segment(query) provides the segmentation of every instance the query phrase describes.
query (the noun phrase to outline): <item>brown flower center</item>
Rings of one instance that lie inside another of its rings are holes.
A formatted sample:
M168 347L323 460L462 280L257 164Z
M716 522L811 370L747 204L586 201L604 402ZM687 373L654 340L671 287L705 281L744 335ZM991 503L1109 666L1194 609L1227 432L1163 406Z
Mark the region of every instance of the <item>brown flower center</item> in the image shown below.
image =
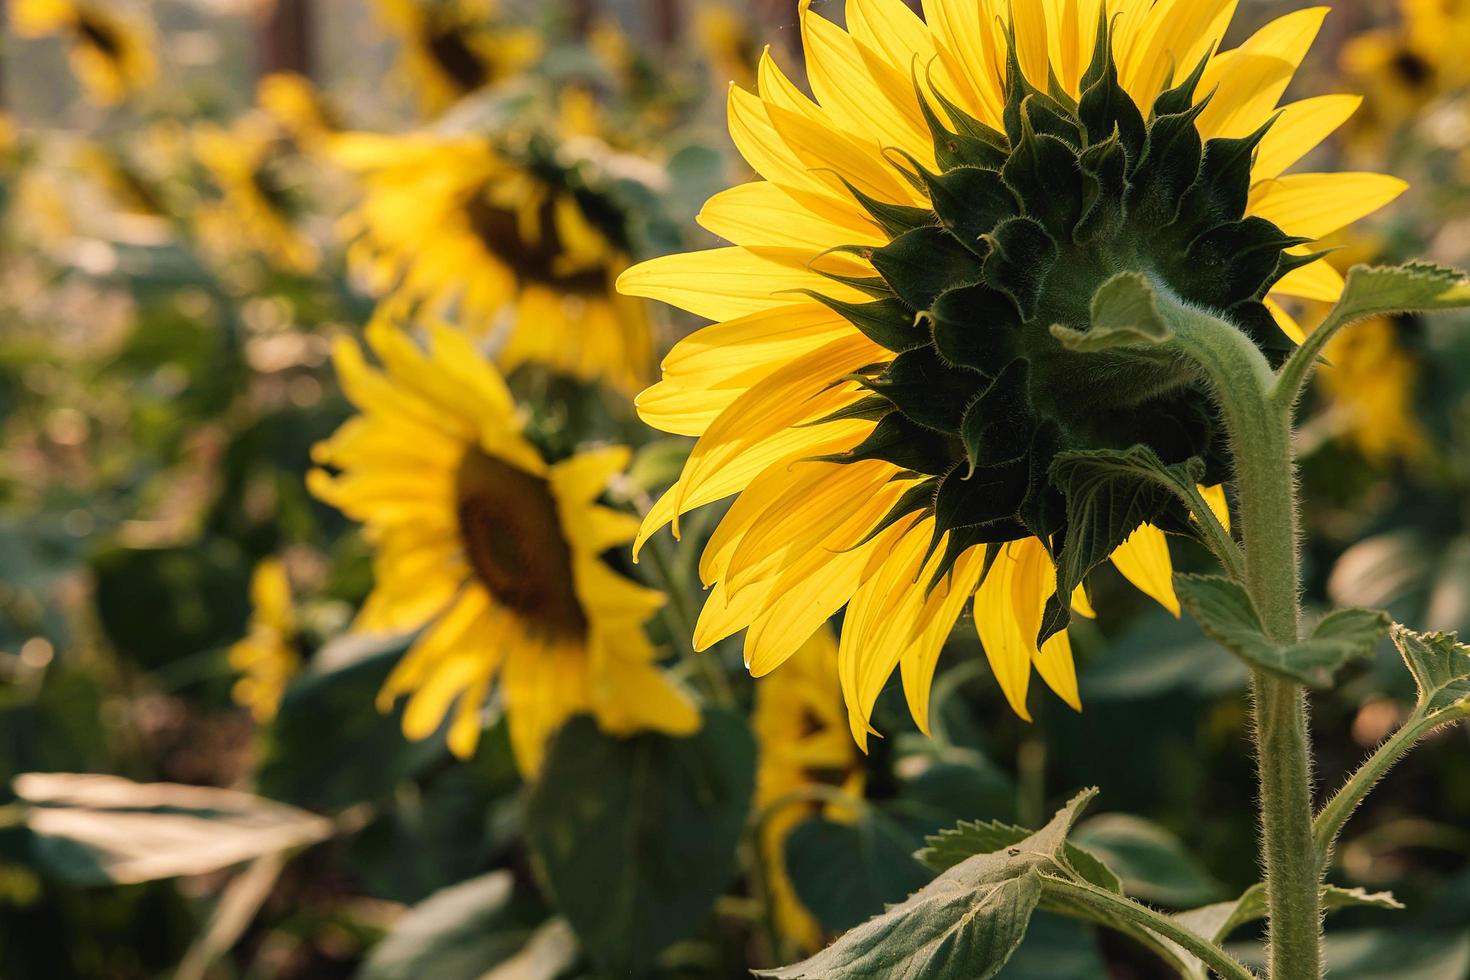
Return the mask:
M500 604L515 613L537 632L561 638L580 637L587 631L587 621L574 589L571 551L563 535L555 499L548 482L474 448L467 450L456 477L457 515L462 543L476 576Z
M467 43L461 31L453 26L445 28L432 30L425 41L429 54L444 72L462 92L467 93L475 91L490 81L490 69Z
M120 40L110 25L82 14L77 17L76 28L83 41L96 49L111 60L117 60L122 52Z
M563 244L556 226L553 201L548 199L537 208L537 232L535 241L526 241L521 234L518 215L513 211L492 205L482 193L472 196L467 205L467 215L472 229L490 252L509 267L521 283L554 286L560 293L600 293L608 290L608 272L603 266L568 273L556 271L556 261L563 253Z
M1411 88L1418 89L1427 88L1433 80L1435 73L1434 67L1424 58L1414 51L1405 48L1398 52L1392 62L1393 71Z

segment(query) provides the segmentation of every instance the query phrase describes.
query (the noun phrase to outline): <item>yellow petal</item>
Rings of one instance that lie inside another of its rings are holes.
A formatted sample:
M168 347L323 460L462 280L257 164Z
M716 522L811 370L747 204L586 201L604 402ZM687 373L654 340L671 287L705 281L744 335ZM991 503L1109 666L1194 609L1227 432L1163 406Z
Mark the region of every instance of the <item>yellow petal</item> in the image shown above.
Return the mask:
M795 292L806 288L843 301L862 302L871 299L859 291L805 268L813 257L802 249L750 249L731 247L665 256L634 265L619 277L616 288L624 294L658 300L711 320L730 320L792 305Z
M1280 117L1262 140L1252 170L1252 180L1259 181L1278 177L1312 151L1354 115L1363 102L1362 97L1353 95L1327 95L1295 102L1282 108Z
M1408 188L1408 184L1395 177L1370 173L1287 174L1252 188L1247 213L1271 221L1288 234L1311 239L1320 239L1378 210L1398 197Z
M1180 616L1180 605L1173 588L1173 568L1166 537L1162 531L1146 523L1136 531L1112 554L1111 560L1120 573L1138 589L1156 600L1176 617Z

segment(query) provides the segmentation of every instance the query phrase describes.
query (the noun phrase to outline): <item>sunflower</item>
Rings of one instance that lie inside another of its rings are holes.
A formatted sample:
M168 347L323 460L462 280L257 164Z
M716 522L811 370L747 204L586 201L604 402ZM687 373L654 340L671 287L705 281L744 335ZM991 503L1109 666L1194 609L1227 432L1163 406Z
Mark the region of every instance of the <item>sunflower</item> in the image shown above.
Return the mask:
M518 155L497 149L488 138L418 133L406 136L347 134L334 141L333 158L360 177L364 200L343 225L353 241L348 258L372 292L384 298L386 308L396 314L450 316L471 332L492 337L500 366L508 372L526 363L542 364L583 379L603 378L628 391L645 382L653 360L652 330L643 303L616 294L615 278L628 267L625 218L619 206L589 185L582 168L559 162L557 151L537 139Z
M1023 718L1032 667L1066 703L1080 704L1065 621L1086 595L1058 597L1053 557L1064 540L1065 506L1051 466L1062 451L1150 449L1164 463L1196 466L1211 487L1230 471L1209 399L1175 362L1075 353L1055 335L1086 336L1091 297L1118 273L1145 276L1160 292L1226 315L1278 359L1290 348L1291 321L1273 317L1274 296L1335 299L1343 279L1310 250L1313 242L1396 198L1404 184L1374 174L1283 174L1353 113L1359 99L1333 95L1277 106L1325 16L1320 8L1283 16L1231 51L1218 50L1236 4L1219 0L925 1L923 21L898 0L849 0L844 31L801 4L809 99L765 54L755 94L731 88L728 119L734 144L762 179L722 192L706 204L699 222L733 246L654 259L624 273L619 288L718 321L679 343L664 363L663 380L638 399L641 417L665 431L700 437L680 478L648 515L637 543L691 509L738 494L704 551L700 572L712 590L696 630L701 649L744 629L747 665L767 674L845 605L838 669L854 736L865 746L874 699L897 667L916 723L927 731L929 690L944 641L969 603L1000 689ZM1169 549L1159 524L1186 531L1189 519L1159 512L1112 555L1123 576L1175 612Z
M1402 343L1401 320L1381 316L1362 323L1334 338L1323 355L1327 363L1318 374L1318 387L1325 400L1327 416L1333 430L1372 463L1381 466L1396 460L1411 462L1423 459L1428 450L1428 440L1415 412L1414 403L1420 379L1419 365Z
M202 206L196 218L201 236L213 252L230 255L242 246L265 257L273 266L288 272L307 274L316 268L321 258L316 244L295 224L300 206L289 173L290 146L286 134L272 117L259 112L244 115L229 128L201 125L193 134L194 154L218 192L215 198Z
M289 581L284 564L279 559L268 559L259 563L252 574L250 589L252 608L248 634L231 648L228 655L229 665L244 675L233 686L232 695L237 703L248 708L258 723L265 723L274 718L287 684L300 668L300 658L295 645L297 628Z
M506 28L495 23L499 4L493 0L377 0L383 20L403 43L397 70L405 86L417 95L423 113L435 117L465 96L507 78L515 76L538 57L542 46L533 31Z
M10 0L11 26L19 37L60 36L66 44L72 68L89 98L98 105L111 106L148 87L156 77L157 67L151 51L149 33L138 23L120 14L117 3L88 0Z
M821 946L822 926L800 900L785 868L785 843L794 828L817 813L834 820L850 820L854 814L840 804L795 801L792 796L814 786L833 786L861 799L865 782L859 759L846 730L841 691L836 681L837 644L830 630L825 627L817 631L785 665L778 678L766 678L757 684L752 724L760 746L754 805L758 812L774 806L760 825L760 846L777 933L806 953Z
M384 368L370 367L357 345L343 340L334 352L338 375L347 396L361 413L314 449L314 461L338 471L313 470L308 485L317 496L363 524L376 550L374 589L353 629L361 633L424 630L381 690L380 708L407 694L404 734L418 740L436 731L458 698L448 730L449 747L462 758L471 755L479 739L481 710L497 677L516 759L526 774L538 770L546 739L573 713L590 712L604 730L619 735L647 729L682 735L697 730L701 718L692 700L654 665L655 651L642 630L665 597L624 578L602 561L601 553L632 540L637 519L596 503L611 477L625 467L630 454L622 447L599 449L551 464L522 436L514 402L502 379L462 333L441 324L430 327L430 348L422 350L405 332L380 319L368 328L368 341Z
M1355 121L1353 128L1361 137L1399 129L1433 99L1470 82L1470 68L1462 54L1470 40L1470 4L1461 0L1398 0L1398 22L1392 26L1371 30L1350 39L1344 46L1339 59L1344 73L1369 94L1365 110Z

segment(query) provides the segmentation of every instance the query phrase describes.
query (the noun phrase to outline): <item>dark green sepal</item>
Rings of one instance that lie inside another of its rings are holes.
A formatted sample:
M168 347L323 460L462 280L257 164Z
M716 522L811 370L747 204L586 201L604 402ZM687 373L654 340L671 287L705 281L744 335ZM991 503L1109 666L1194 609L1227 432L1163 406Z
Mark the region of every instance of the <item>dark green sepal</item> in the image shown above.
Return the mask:
M1139 162L1143 154L1147 136L1147 125L1141 111L1120 84L1115 61L1111 56L1110 43L1111 32L1107 24L1105 14L1100 14L1101 20L1092 66L1084 77L1078 115L1090 144L1116 137L1125 151L1130 170Z
M1294 271L1312 264L1332 254L1338 249L1323 249L1312 252L1301 254L1294 254L1283 250L1276 273L1269 282L1268 289L1275 286L1282 278ZM1289 244L1283 246L1283 249L1309 244L1313 240L1300 238L1288 239Z
M928 191L930 199L941 223L963 245L983 261L990 249L980 240L1002 221L1019 215L1021 211L1019 202L999 171L969 166L958 166L930 180Z
M1023 134L1023 121L1026 117L1025 102L1032 97L1047 100L1047 96L1033 85L1025 76L1020 64L1015 42L1014 24L1006 27L1008 37L1005 82L1006 101L1002 113L1003 126L1010 146L1014 147L1021 141Z
M1123 229L1126 216L1124 203L1127 187L1127 153L1116 134L1105 142L1094 144L1084 151L1079 159L1082 193L1082 214L1071 233L1074 244L1081 246L1116 237Z
M876 299L894 298L896 294L882 276L868 277L851 276L817 268L816 263L827 254L836 253L854 254L866 259L870 259L874 250L866 246L840 246L815 256L807 266L809 270L831 281L848 286ZM806 290L793 290L798 293Z
M1198 87L1214 53L1213 47L1196 65L1189 75L1176 85L1167 89L1156 98L1151 114L1155 119L1187 112L1195 106Z
M884 374L869 384L872 390L888 399L900 412L919 425L943 433L953 434L958 431L967 406L973 398L977 382L984 383L972 372L952 367L944 363L931 346L925 346L898 355Z
M866 395L852 404L808 422L796 424L793 428L811 428L838 421L860 420L878 421L897 410L887 398L877 394Z
M945 530L968 529L982 541L991 542L1015 540L1020 526L1016 516L1028 490L1028 469L1025 458L1004 466L981 468L967 478L964 467L957 467L944 476L935 495L936 540Z
M1239 221L1217 226L1195 239L1171 270L1178 278L1180 293L1191 301L1220 309L1228 309L1241 302L1262 297L1276 279L1284 249L1300 242L1283 234L1275 225L1263 218L1252 216Z
M959 433L969 461L968 478L977 468L1009 464L1025 455L1029 447L1034 425L1029 400L1030 365L1026 360L1018 358L1010 363L981 394L964 407Z
M1043 543L1050 555L1053 549L1053 539L1064 531L1066 514L1065 501L1061 493L1050 482L1049 474L1052 463L1062 448L1062 433L1056 422L1045 418L1034 430L1028 454L1028 491L1017 516L1029 532Z
M968 166L996 169L1003 165L1010 151L1003 135L966 114L946 98L931 82L927 91L920 85L915 71L913 81L917 100L934 144L936 162L942 171ZM932 108L930 97L938 101L958 131L954 132L944 125Z
M1063 142L1075 151L1083 146L1082 129L1072 113L1051 96L1038 94L1028 97L1023 103L1021 109L1021 119L1023 131L1028 128L1036 133L1053 137Z
M897 237L907 232L934 222L934 213L927 209L889 203L874 199L857 188L843 176L837 175L847 190L884 232L890 238Z
M987 239L992 251L984 263L984 276L987 283L1012 299L1025 320L1035 317L1039 297L1046 279L1058 257L1058 246L1040 223L1027 216L1003 221Z
M900 498L869 532L858 542L854 545L854 549L868 543L900 521L907 517L932 511L935 495L940 482L938 478L930 477L904 491Z
M933 342L939 354L950 363L978 371L992 379L1015 357L1018 335L1024 324L1011 298L983 284L955 288L939 295L929 312Z
M914 313L899 298L893 297L860 304L850 303L826 296L812 290L800 290L803 294L817 300L857 328L864 336L888 350L898 353L928 344L931 338L916 325Z
M848 452L812 457L812 461L846 463L868 460L882 460L905 469L931 476L939 476L948 471L962 453L957 440L917 425L898 412L893 412L883 418L864 441Z
M1251 174L1255 150L1270 128L1268 124L1250 136L1238 139L1216 138L1205 143L1199 176L1184 196L1174 223L1191 228L1200 228L1235 219L1246 211L1252 179Z
M912 230L896 238L887 245L872 251L871 261L891 291L916 311L927 309L939 294L956 285L980 281L981 267L979 260L950 233L936 224Z
M1047 604L1037 642L1038 648L1070 624L1070 596L1089 573L1102 563L1142 525L1153 520L1176 499L1170 484L1194 486L1205 476L1205 465L1196 458L1170 467L1148 446L1138 445L1123 451L1084 451L1059 454L1052 463L1049 482L1060 490L1066 501L1066 533L1057 559L1057 590Z
M1023 137L1000 173L1005 182L1025 204L1028 216L1039 221L1055 238L1070 238L1084 208L1082 183L1079 179L1079 160L1072 146L1052 135L1038 133L1025 123Z
M1178 215L1184 193L1198 179L1203 156L1203 143L1197 127L1197 118L1208 103L1202 102L1185 112L1157 118L1150 127L1142 158L1134 169L1133 180L1127 199L1127 207L1131 220L1141 228L1162 228L1172 224Z

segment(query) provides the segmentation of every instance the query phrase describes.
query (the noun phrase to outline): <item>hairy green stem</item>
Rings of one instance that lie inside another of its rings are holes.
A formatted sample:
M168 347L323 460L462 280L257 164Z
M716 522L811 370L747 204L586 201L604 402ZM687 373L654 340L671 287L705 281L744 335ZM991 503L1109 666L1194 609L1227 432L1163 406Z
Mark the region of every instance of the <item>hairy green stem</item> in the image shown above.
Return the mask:
M1201 366L1223 415L1231 440L1240 511L1241 537L1244 548L1243 582L1270 638L1283 646L1298 641L1300 629L1299 518L1289 412L1281 412L1271 397L1277 381L1265 357L1239 329L1203 312L1168 298L1164 307L1185 354ZM1253 698L1270 946L1270 976L1275 980L1319 980L1322 974L1321 945L1320 869L1313 837L1311 753L1304 690L1299 684L1258 671L1254 677Z
M1319 866L1325 870L1337 837L1348 820L1379 781L1429 732L1445 722L1424 717L1417 713L1374 752L1320 811L1314 823L1314 846Z
M1044 891L1089 908L1105 917L1118 919L1142 926L1157 935L1172 942L1197 958L1224 980L1255 980L1254 974L1216 945L1186 928L1174 919L1139 903L1090 884L1044 874L1042 880Z

